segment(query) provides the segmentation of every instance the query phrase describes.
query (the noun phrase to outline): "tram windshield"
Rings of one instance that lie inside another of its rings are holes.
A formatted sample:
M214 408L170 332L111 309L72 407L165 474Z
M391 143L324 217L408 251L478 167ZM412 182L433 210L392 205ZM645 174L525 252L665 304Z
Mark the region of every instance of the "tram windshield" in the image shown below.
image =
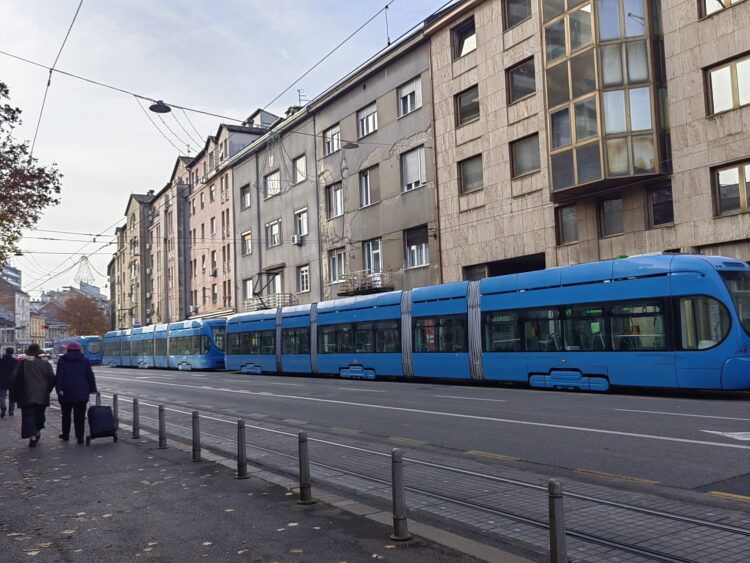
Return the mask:
M738 316L742 324L745 331L750 335L750 272L720 272L731 294L736 307Z
M225 327L213 327L213 338L215 346L221 351L224 351L225 347Z

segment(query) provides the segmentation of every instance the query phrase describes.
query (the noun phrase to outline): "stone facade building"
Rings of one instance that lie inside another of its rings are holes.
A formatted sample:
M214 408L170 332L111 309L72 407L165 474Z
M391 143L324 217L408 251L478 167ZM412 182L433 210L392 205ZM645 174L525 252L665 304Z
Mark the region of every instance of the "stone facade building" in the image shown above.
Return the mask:
M24 350L31 342L31 331L30 322L31 318L30 299L29 295L21 290L21 288L8 281L4 277L0 277L0 317L4 317L6 326L9 322L13 322L14 332L12 345L16 346L18 350Z
M323 299L387 289L406 289L439 282L440 249L438 244L431 77L428 44L417 31L332 87L310 103L307 108L315 117L317 166L323 283Z
M642 2L626 0L567 1L551 0L467 0L436 16L426 23L425 34L431 37L442 259L446 282L651 252L674 251L724 254L750 260L747 184L750 129L748 118L750 99L750 34L746 33L750 4L710 3L699 12L694 2Z

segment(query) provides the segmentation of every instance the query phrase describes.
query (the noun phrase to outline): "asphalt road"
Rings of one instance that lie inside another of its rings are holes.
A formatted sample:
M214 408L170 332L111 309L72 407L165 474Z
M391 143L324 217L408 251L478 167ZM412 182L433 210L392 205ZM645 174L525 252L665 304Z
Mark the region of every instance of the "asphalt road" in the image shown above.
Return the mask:
M513 458L536 465L536 470L554 476L560 469L607 474L648 481L682 489L715 490L750 496L750 399L694 396L682 397L635 394L598 394L421 383L352 381L298 377L256 376L219 372L182 372L98 367L96 371L100 389L198 409L239 415L254 413L281 420L293 419L335 430L356 430L376 441L396 437L456 451L457 455L473 451Z

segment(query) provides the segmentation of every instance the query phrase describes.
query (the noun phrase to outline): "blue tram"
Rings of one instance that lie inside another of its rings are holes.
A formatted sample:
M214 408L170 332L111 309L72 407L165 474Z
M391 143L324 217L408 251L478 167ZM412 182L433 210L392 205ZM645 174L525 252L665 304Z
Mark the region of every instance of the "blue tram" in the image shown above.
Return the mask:
M52 353L52 359L56 362L59 357L67 351L67 345L72 342L77 342L81 347L83 355L94 365L102 363L104 354L103 345L103 340L102 336L93 335L89 336L77 336L59 340L53 342Z
M611 386L711 389L750 389L750 266L730 258L671 254L636 257L379 294L353 297L315 304L233 315L227 322L226 368L249 373L304 373L364 378L436 378L528 384L532 387L605 391Z
M222 318L206 320L190 320L167 324L150 325L126 330L110 331L104 336L104 364L113 367L168 368L184 370L201 369L224 369L224 345L226 320Z

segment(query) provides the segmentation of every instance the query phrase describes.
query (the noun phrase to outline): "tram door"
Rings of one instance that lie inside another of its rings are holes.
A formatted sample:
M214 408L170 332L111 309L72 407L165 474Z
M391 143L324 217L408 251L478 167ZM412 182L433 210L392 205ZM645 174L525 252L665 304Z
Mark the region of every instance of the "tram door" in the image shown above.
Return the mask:
M721 371L725 358L733 352L730 342L726 342L731 323L728 311L724 305L716 299L703 295L676 297L675 320L678 324L676 332L676 348L675 357L678 385L683 388L721 388Z

